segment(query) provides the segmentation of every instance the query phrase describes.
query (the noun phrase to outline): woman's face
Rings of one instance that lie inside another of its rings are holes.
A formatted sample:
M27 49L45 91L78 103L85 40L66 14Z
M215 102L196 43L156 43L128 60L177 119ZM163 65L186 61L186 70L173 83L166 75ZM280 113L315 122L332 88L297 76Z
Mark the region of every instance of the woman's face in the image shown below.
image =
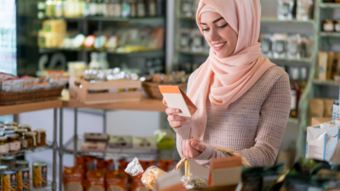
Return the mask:
M216 55L220 58L224 58L229 56L234 52L237 42L238 36L236 32L232 29L224 18L219 14L215 12L211 12L209 11L201 14L200 23L203 28L203 34L205 38L205 39L210 45L216 53Z

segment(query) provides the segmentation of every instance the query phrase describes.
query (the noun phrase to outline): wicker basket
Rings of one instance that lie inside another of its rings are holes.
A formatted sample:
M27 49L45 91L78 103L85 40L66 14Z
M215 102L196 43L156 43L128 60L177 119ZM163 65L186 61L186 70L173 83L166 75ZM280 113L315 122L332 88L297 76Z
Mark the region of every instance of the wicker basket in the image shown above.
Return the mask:
M0 92L0 105L8 105L25 103L30 102L48 100L55 99L61 96L61 93L64 88L65 87L59 87L61 88L45 89L28 91L20 92Z
M161 85L174 85L179 87L184 91L186 91L187 85L187 83L175 84L168 84L160 83L146 82L142 82L142 86L144 91L149 98L157 99L162 100L163 98L163 96L160 91L158 86Z

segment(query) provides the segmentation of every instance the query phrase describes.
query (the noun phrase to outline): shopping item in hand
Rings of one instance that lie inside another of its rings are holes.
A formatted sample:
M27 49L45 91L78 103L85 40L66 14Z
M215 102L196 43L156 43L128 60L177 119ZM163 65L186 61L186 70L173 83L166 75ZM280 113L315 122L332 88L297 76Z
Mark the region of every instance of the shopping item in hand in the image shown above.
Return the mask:
M155 189L156 179L161 175L165 174L165 172L157 167L156 166L152 166L148 168L144 171L144 170L139 162L137 158L134 158L128 165L126 169L124 171L132 176L141 176L141 180L145 187L146 187L153 190Z

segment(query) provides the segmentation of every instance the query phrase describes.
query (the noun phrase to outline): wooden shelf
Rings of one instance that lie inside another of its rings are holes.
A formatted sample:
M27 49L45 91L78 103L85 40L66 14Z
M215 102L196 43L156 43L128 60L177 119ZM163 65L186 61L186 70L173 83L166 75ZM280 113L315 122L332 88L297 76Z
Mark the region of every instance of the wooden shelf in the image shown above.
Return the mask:
M340 37L340 32L320 32L320 36L323 37Z
M323 81L319 80L313 80L313 84L317 85L332 86L340 86L340 82L336 82L332 80Z
M166 107L163 105L161 100L159 100L143 98L141 101L137 102L119 102L115 103L99 104L85 104L76 100L72 99L67 100L63 100L63 107L74 108L90 108L94 109L113 110L129 110L148 111L165 112Z
M17 114L27 112L42 110L54 108L58 108L62 107L62 101L58 100L49 100L51 101L33 102L29 103L12 105L0 106L0 116L7 115Z
M322 8L340 8L340 3L320 3L319 7Z

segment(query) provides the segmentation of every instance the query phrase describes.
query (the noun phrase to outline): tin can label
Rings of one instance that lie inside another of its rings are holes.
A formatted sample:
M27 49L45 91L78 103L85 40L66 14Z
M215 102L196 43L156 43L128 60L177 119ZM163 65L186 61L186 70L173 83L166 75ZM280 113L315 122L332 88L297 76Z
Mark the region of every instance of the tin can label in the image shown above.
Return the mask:
M1 186L2 190L17 190L17 185L16 174L14 173L12 174L2 174L1 179Z
M47 166L34 166L33 169L33 186L37 188L43 187L47 186Z
M17 185L18 189L16 190L21 191L29 191L31 190L30 183L30 170L28 169L19 169L17 173Z

